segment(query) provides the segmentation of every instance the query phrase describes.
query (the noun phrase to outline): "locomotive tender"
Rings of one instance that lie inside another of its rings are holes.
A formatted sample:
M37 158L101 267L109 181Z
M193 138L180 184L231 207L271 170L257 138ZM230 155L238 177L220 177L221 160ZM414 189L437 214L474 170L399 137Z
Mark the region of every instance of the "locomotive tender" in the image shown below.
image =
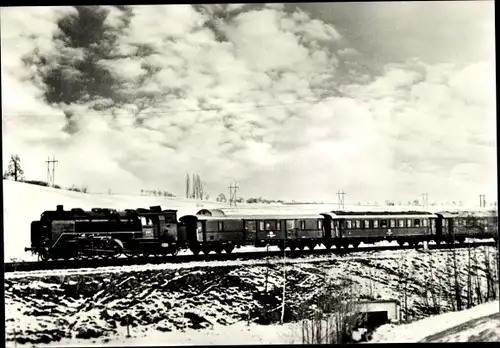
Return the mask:
M162 210L160 206L120 211L109 209L93 208L90 212L79 209L64 210L62 206L57 206L57 210L43 212L39 221L31 222L31 248L24 248L38 254L42 261L53 259L115 257L124 254L128 257L177 254L179 250L188 249L194 254L215 252L220 255L223 251L230 253L237 247L249 245L260 247L275 245L281 249L302 250L306 247L312 250L320 244L329 249L333 246L339 248L358 247L360 243L371 244L386 240L414 246L421 242L432 241L439 243L464 242L466 238L498 238L498 220L496 212L436 213L412 211L396 212L360 212L338 211L316 214L238 215L226 215L223 211L203 209L195 215L186 215L177 219L177 210Z

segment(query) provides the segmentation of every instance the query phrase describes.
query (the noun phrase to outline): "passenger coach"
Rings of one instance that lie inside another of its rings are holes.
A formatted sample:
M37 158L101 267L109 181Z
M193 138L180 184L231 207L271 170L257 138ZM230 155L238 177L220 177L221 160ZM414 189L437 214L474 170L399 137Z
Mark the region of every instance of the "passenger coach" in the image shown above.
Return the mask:
M205 213L201 215L189 215L181 217L180 221L186 226L187 235L196 236L189 242L191 251L197 255L202 250L205 254L214 251L220 254L224 249L228 254L236 247L240 247L244 245L252 245L259 247L270 245L276 245L282 250L288 247L292 250L298 249L302 250L306 247L312 249L323 242L323 216L314 214L306 215L238 215L210 216L211 214Z
M426 212L355 212L333 211L329 213L320 214L325 217L325 246L328 248L335 244L338 249L342 247L346 248L351 244L355 249L362 242L366 244L371 244L385 240L390 241L396 240L401 245L407 243L410 245L416 245L420 242L434 240L436 239L436 220L438 216L434 214Z

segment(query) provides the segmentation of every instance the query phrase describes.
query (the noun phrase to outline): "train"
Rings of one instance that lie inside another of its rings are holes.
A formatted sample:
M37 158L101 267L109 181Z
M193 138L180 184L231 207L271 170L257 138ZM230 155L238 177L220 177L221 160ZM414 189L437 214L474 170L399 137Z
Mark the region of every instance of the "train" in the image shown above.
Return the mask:
M393 211L389 212L359 211L334 211L312 214L227 215L220 209L203 209L192 215L177 216L177 210L168 209L162 210L161 205L144 208L119 210L103 208L92 208L89 212L79 208L65 209L59 204L54 211L44 211L38 220L31 222L31 246L24 249L37 255L40 261L63 259L115 258L121 255L128 257L143 257L175 255L181 250L189 250L194 254L214 252L218 254L228 253L243 246L266 247L273 244L283 251L288 248L292 251L308 249L312 250L321 245L328 249L333 247L346 249L351 246L356 249L360 243L369 244L385 241L396 241L402 246L406 243L413 247L423 242L448 243L464 243L466 238L498 240L498 220L497 211L460 212Z

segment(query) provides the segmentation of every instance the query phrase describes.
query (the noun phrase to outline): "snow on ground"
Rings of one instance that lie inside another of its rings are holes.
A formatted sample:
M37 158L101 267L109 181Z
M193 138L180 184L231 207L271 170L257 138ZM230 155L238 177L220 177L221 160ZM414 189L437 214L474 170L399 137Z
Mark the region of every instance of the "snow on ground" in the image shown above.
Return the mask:
M451 312L427 318L405 325L385 325L375 331L375 337L368 343L463 342L494 342L500 340L500 324L499 301L491 301L461 312ZM130 337L127 337L127 330L122 327L119 337L104 341L106 345L117 346L138 346L142 345L155 346L188 345L236 345L259 344L302 344L300 323L291 323L267 325L260 325L253 323L248 323L244 320L228 326L224 326L217 324L208 329L167 332L162 332L155 330L150 330L140 333L130 332ZM54 347L68 346L79 347L101 344L96 341L91 343L86 340L76 339L64 340L50 345Z
M20 261L33 261L37 258L29 252L25 252L24 248L30 246L30 227L31 221L39 219L41 213L46 210L54 210L57 205L62 205L67 209L75 208L90 209L95 207L121 209L147 208L156 205L160 205L165 209L178 209L178 216L194 214L201 209L223 209L228 215L237 214L288 214L295 213L314 214L339 209L336 204L240 204L236 207L230 207L226 204L209 201L198 201L181 198L143 196L139 195L83 193L28 184L3 179L4 239L4 261L9 263L13 259ZM345 210L409 210L420 209L420 207L400 207L396 206L386 207L377 207L355 206L346 205ZM236 249L235 252L245 252L255 250L251 248ZM179 254L190 254L190 251L183 251ZM277 247L269 247L273 251L278 250Z
M281 344L301 344L302 340L300 334L300 326L295 323L286 323L282 325L277 324L271 325L261 325L253 323L247 324L244 320L232 325L224 326L217 324L208 329L167 332L163 332L156 330L149 330L139 333L132 332L128 338L126 328L120 328L120 333L118 338L109 339L102 342L96 340L92 341L79 339L64 339L59 342L50 344L51 347L77 347L100 346L105 345L122 347L135 346L161 346L194 345L236 345Z
M447 313L433 316L404 325L395 325L391 324L382 326L375 331L370 343L397 343L424 342L452 342L483 341L496 341L500 340L500 303L497 301L490 301L463 311Z
M187 344L197 344L197 339L217 343L221 340L230 341L226 334L231 332L230 325L246 322L250 313L251 323L256 319L255 310L264 304L255 295L267 288L270 294L274 324L279 320L283 281L283 266L280 262L267 265L246 264L205 267L198 265L188 268L139 269L113 273L105 272L88 274L74 273L13 277L5 279L6 339L10 346L15 339L18 344L37 344L58 342L62 345L74 345L74 340L84 339L85 344L91 344L93 340L102 345L106 340L122 339L128 314L131 334L138 341L143 337L158 337L165 333L159 344L178 344L182 338L181 330L194 339ZM286 322L296 321L305 301L314 299L329 278L338 285L345 278L352 283L357 294L364 298L396 299L402 300L402 285L407 278L408 320L416 320L431 315L430 306L438 305L443 312L451 309L450 299L453 289L448 272L451 252L433 250L428 253L413 251L388 251L370 254L374 257L355 257L333 259L320 262L286 262ZM486 281L485 256L489 253L491 269L496 265L494 257L495 249L483 247L471 250L477 260L472 264L474 284L478 284L482 299L486 297ZM271 343L275 340L251 329L236 338L256 342ZM458 275L462 291L463 303L466 303L467 273L463 270ZM463 269L467 258L467 250L457 250L458 268ZM436 296L435 304L429 293L430 289ZM472 300L476 303L480 302L474 292ZM281 329L271 330L278 335ZM229 327L221 330L220 325Z

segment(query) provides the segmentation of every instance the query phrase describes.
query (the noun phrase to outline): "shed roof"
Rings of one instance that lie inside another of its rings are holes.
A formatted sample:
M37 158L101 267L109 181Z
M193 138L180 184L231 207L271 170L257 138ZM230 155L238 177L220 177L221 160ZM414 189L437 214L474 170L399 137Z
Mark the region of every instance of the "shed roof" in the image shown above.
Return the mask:
M213 216L225 216L225 212L220 209L202 209L196 213L196 215Z

